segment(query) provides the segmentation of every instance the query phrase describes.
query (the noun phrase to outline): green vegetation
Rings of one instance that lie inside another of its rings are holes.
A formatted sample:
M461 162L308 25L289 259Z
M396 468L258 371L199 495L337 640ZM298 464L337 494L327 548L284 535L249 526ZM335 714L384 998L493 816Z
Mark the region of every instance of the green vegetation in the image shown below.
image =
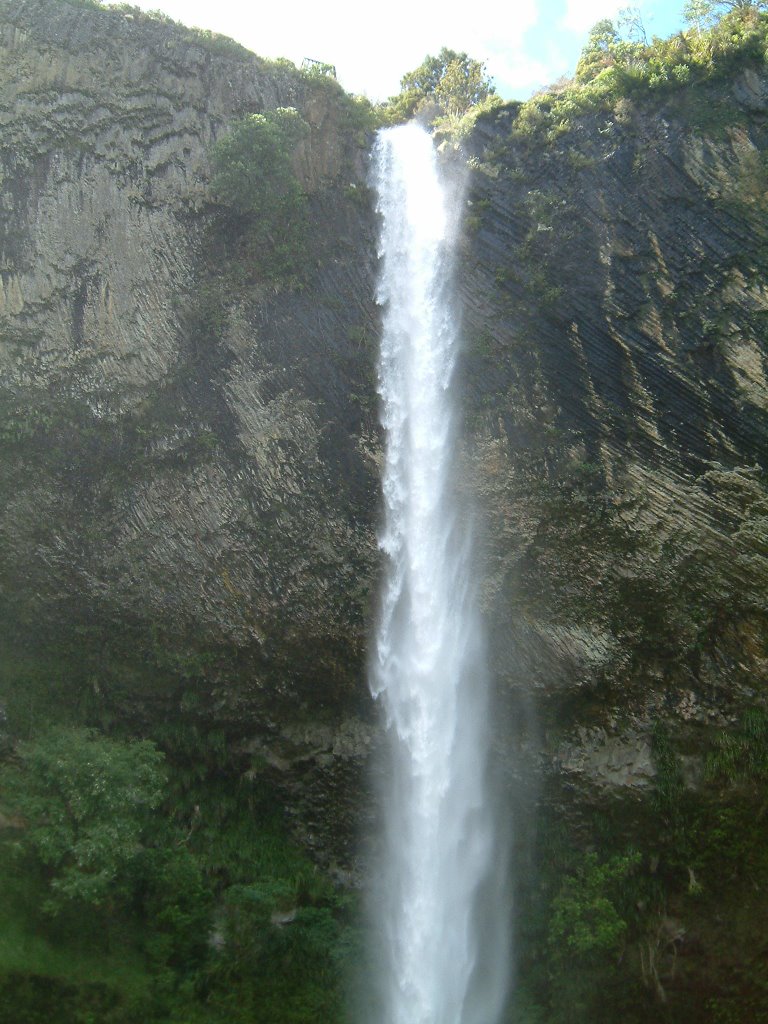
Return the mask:
M639 864L640 856L632 853L622 856L615 856L601 863L596 853L587 853L574 873L565 877L559 891L552 902L552 914L549 930L549 943L557 955L562 952L584 958L607 955L619 956L627 930L627 923L616 908L616 898L611 899L611 893L620 890L621 884Z
M531 134L543 133L543 138L551 138L570 129L576 117L593 112L608 111L649 91L664 92L678 89L682 86L720 78L752 61L763 65L768 44L768 15L762 13L763 3L703 4L709 11L707 18L691 16L697 25L666 39L654 38L648 41L638 12L628 9L617 25L605 18L592 28L577 67L575 79L538 94L522 106L515 128L518 133ZM727 13L708 27L704 24L727 7Z
M717 738L714 750L710 753L707 763L707 775L712 781L743 787L757 793L768 784L768 713L760 708L750 708L745 711L739 727L735 732L723 734Z
M92 684L52 662L38 663L2 652L0 702L8 707L8 729L28 737L4 748L0 787L0 997L0 1020L21 1024L169 1024L307 1024L342 1020L342 977L359 956L354 907L287 837L280 807L269 785L255 777L245 778L224 737L199 726L190 682L186 709L158 724L153 737L139 738L81 724L83 718L108 720L105 707L79 697ZM54 682L47 701L36 713L23 696L44 698L44 679ZM73 724L51 724L70 715Z
M293 166L294 153L300 141L308 135L309 127L294 108L279 108L262 114L251 114L232 125L227 134L216 145L212 155L213 175L210 186L218 199L242 215L250 215L268 222L269 228L281 222L284 216L304 200Z
M148 742L127 743L98 736L93 731L80 728L58 728L17 747L18 762L0 775L0 785L7 793L7 806L27 822L22 835L25 852L43 866L50 885L50 894L42 909L57 914L67 903L76 902L101 908L118 898L122 888L143 847L141 842L149 812L159 805L164 780L160 768L161 754Z
M387 123L398 123L420 115L444 134L460 137L470 131L478 114L501 103L495 92L495 87L486 72L484 64L469 57L467 53L455 51L444 47L437 56L427 56L420 66L402 77L400 93L389 100L381 110Z
M388 111L392 121L407 120L429 105L436 105L442 114L458 116L467 112L471 106L479 104L495 93L495 89L482 63L469 57L464 51L460 53L444 47L437 56L427 56L419 67L405 74L401 80L401 93L389 100Z
M211 189L216 199L236 216L247 239L250 258L267 277L278 277L300 273L303 264L307 199L299 183L294 164L297 147L309 133L309 127L294 108L279 108L262 114L250 114L234 124L213 149Z
M768 805L768 714L763 708L749 708L733 728L712 738L702 784L694 788L684 781L680 746L671 741L669 723L660 719L653 725L652 744L656 775L650 799L642 802L606 802L566 824L544 808L534 855L535 873L523 882L523 906L519 907L521 959L519 989L510 1020L516 1024L685 1024L740 1024L765 1019L768 1012L768 945L762 924L768 908L768 850L765 843L765 812Z

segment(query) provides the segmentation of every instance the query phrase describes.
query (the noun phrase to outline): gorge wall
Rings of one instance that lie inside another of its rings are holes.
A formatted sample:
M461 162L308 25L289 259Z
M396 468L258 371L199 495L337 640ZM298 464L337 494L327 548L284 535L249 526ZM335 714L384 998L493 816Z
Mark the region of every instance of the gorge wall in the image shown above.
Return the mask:
M282 791L297 833L322 861L349 870L365 801L365 766L375 735L365 678L365 649L375 580L380 447L374 370L379 321L374 302L375 220L367 187L369 133L360 107L331 82L249 55L234 45L126 10L101 10L60 0L0 0L0 590L6 663L37 679L53 661L67 666L61 696L141 731L168 719L227 734L236 773L266 773ZM688 791L703 789L706 754L724 729L737 729L746 706L764 705L768 667L768 499L766 494L768 273L768 74L747 65L728 79L651 95L555 126L524 124L514 103L483 114L464 146L471 170L459 277L465 312L466 481L481 494L488 556L484 587L499 693L499 745L520 751L542 781L542 805L591 844L596 813L630 835L664 833L666 812L656 804L662 741L672 746ZM211 150L235 119L280 107L295 107L311 129L295 156L295 171L310 200L301 274L273 273L268 245L255 254L246 224L210 192ZM2 693L12 739L23 730L31 682ZM663 975L682 943L663 939L655 955Z
M765 160L768 83L751 68L731 80L619 105L548 133L513 129L515 112L507 109L482 121L472 140L477 168L469 218L463 289L470 343L467 357L474 444L490 519L489 602L508 596L496 626L505 670L542 693L544 707L567 705L579 732L553 757L572 783L644 787L649 782L648 726L660 717L679 729L726 725L739 708L765 693L766 529L765 455L767 434Z
M9 637L27 635L34 650L48 644L88 663L93 685L130 715L145 715L149 706L173 708L200 683L206 712L241 735L268 734L276 721L311 719L310 748L329 742L322 709L360 700L369 585L375 561L373 532L378 482L373 371L377 320L372 299L375 252L372 216L365 199L366 140L356 125L356 108L333 81L303 76L292 65L268 64L226 40L210 41L140 14L34 1L2 4L2 320L2 599ZM231 214L214 203L207 187L212 145L237 117L282 106L296 106L311 128L295 159L311 208L304 281L285 284L254 268L246 233ZM353 727L337 742L360 746Z

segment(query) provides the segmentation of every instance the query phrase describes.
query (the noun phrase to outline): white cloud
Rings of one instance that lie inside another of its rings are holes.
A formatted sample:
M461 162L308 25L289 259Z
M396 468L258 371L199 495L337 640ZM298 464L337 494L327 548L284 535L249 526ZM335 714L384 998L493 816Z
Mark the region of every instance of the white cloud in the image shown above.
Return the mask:
M522 53L508 53L493 55L488 61L488 70L495 82L498 91L503 97L524 99L534 91L549 84L563 72L565 66L564 62L556 60L542 61Z
M566 9L561 24L564 29L580 33L586 33L594 24L605 18L613 19L621 8L630 5L628 0L566 0Z
M290 4L251 7L238 0L219 0L216 4L201 0L134 0L145 10L159 7L176 20L229 35L264 57L286 57L299 64L305 56L335 64L342 84L351 91L365 93L376 100L397 92L401 76L421 63L426 55L436 53L444 46L467 52L473 57L487 61L489 73L512 81L526 78L525 68L538 63L524 54L524 35L538 21L540 4L537 0L519 0L513 14L509 0L485 0L480 17L467 10L466 2L451 0L433 8L415 0L394 0L384 9L369 10L352 0L330 0L323 5L315 0L295 0Z

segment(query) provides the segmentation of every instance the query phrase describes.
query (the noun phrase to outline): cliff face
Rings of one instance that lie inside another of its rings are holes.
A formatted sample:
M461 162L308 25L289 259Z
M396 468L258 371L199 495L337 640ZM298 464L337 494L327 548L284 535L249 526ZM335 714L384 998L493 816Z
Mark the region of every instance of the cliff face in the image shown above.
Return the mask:
M0 507L0 599L10 639L31 651L53 649L127 714L144 716L148 706L175 708L200 684L205 713L256 745L275 731L275 709L284 703L287 721L321 717L332 706L331 748L342 696L359 699L369 584L374 564L373 514L376 507L373 274L375 246L366 190L365 139L356 124L355 106L332 81L305 77L291 65L266 63L225 40L211 40L140 15L39 0L0 3L0 167L2 218L0 237ZM212 199L208 185L212 147L236 118L282 106L295 106L311 129L295 157L296 173L310 200L303 279L283 281L262 270L271 252L252 254L241 222Z
M242 56L213 53L174 27L128 15L35 1L2 5L2 142L3 218L0 303L3 421L3 597L29 618L90 623L154 621L175 640L185 635L199 645L229 645L258 654L280 634L304 668L282 667L281 677L314 675L313 663L326 657L354 675L359 660L365 583L371 572L371 519L376 483L370 452L371 356L373 251L369 211L354 198L364 187L365 157L350 127L350 104L333 82L308 80L293 69ZM237 225L221 214L206 191L211 146L236 116L281 106L296 106L312 129L296 160L311 206L310 267L306 281L285 288L245 266Z
M581 119L548 139L516 129L512 111L485 120L474 138L476 170L463 290L468 315L470 399L481 486L488 499L492 559L488 600L506 596L496 615L502 672L542 691L547 718L562 723L564 707L574 729L560 747L553 734L552 763L573 782L606 788L647 788L653 770L649 755L650 727L661 718L683 732L731 722L739 707L765 693L768 565L765 460L768 426L765 149L768 82L748 69L732 81L714 83Z
M371 587L375 581L379 443L375 393L375 220L366 186L366 138L357 108L334 84L147 17L51 0L0 0L0 602L6 627L3 656L67 664L70 698L143 725L171 720L224 731L236 749L235 768L277 779L302 835L326 858L349 864L360 815L362 769L372 738L363 668ZM500 693L499 744L544 756L544 803L583 832L594 814L621 811L628 834L667 827L646 817L660 779L660 734L672 743L687 788L700 792L705 752L767 692L768 549L766 328L768 264L768 78L754 67L731 78L619 105L546 131L524 128L510 105L482 117L469 141L470 185L459 281L465 309L466 481L481 494L488 554L484 589ZM247 224L214 200L210 187L212 147L238 116L294 106L311 128L294 161L310 207L299 275L274 272L275 238L255 252Z
M522 902L523 980L556 1020L687 1020L756 1019L763 1015L760 915L765 912L761 772L768 673L768 382L766 378L768 80L761 69L744 67L732 78L631 101L547 130L528 131L513 108L482 120L472 140L475 173L468 214L462 289L466 311L468 403L472 439L466 452L486 508L489 557L486 593L499 675L507 694L534 694L536 726L524 725L518 748L539 750L543 770L535 867ZM618 969L579 945L577 921L599 942L597 894L628 908ZM601 873L625 872L621 885Z

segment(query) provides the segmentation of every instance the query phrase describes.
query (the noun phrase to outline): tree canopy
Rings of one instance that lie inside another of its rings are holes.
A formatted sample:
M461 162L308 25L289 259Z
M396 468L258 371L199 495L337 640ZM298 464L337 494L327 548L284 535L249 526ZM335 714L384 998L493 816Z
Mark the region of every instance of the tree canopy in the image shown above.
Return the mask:
M130 866L142 850L142 836L150 811L159 805L165 779L162 753L149 741L121 741L102 736L89 729L60 727L18 747L19 765L5 769L2 780L6 798L13 810L25 820L24 842L50 874L50 898L45 906L55 914L65 903L75 900L98 907L107 903L123 882Z
M443 114L455 117L461 116L473 107L495 94L495 88L483 62L473 59L466 53L443 47L437 56L427 56L417 68L401 77L401 93L389 101L393 120L405 119L415 114L422 107L430 103L435 104Z
M309 126L294 108L278 108L268 112L250 114L232 124L229 131L213 148L211 190L216 199L237 216L249 247L248 260L265 278L280 279L301 274L306 261L305 218L307 199L295 169L297 147L310 131Z
M294 108L278 108L269 112L249 114L233 124L228 132L215 146L212 155L213 174L210 186L218 199L241 213L276 221L280 219L286 208L296 204L301 199L301 188L294 172L293 159L298 144L309 132L309 127Z

